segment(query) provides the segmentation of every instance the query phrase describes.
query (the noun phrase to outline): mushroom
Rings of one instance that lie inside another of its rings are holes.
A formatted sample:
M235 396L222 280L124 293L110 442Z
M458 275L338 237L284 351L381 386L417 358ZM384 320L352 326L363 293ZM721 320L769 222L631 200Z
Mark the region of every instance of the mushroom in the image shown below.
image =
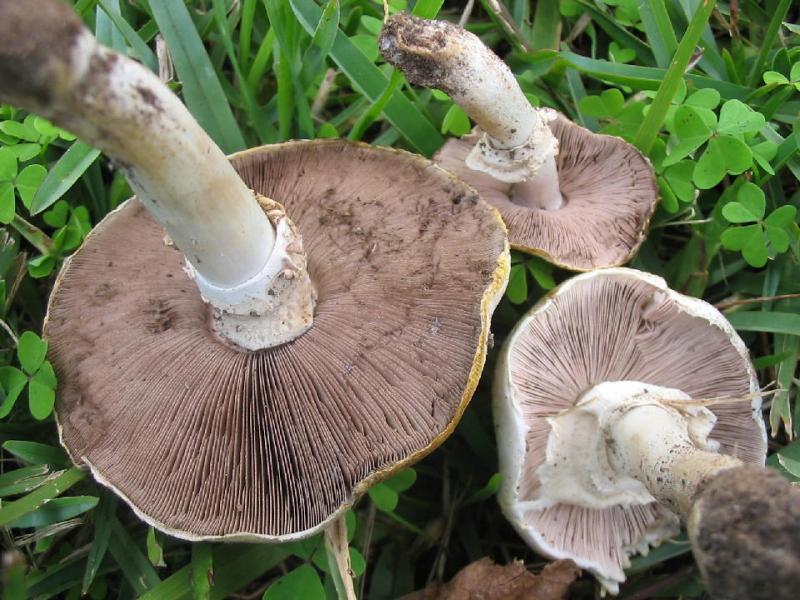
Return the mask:
M506 231L498 214L467 186L423 158L400 151L335 140L291 142L239 152L228 161L175 96L146 68L99 45L67 6L47 0L0 3L0 97L44 115L105 151L126 175L137 195L103 219L61 269L49 302L45 331L60 385L56 411L61 440L72 459L124 499L142 519L161 530L187 540L287 541L313 535L340 517L369 486L430 452L452 432L475 388L484 363L490 317L504 289L510 264Z
M424 20L407 14L396 14L387 20L380 36L379 47L387 61L403 71L411 83L444 90L478 125L472 134L446 143L433 160L475 188L483 198L499 209L507 225L512 248L540 256L557 265L576 271L620 265L630 260L639 248L659 197L651 164L635 147L616 137L595 134L574 124L552 110L532 108L509 68L472 33L445 21Z
M735 576L766 586L770 578L798 583L800 551L796 540L768 554L750 555L755 549L743 541L776 529L776 515L764 515L762 480L777 489L775 478L752 465L763 465L767 446L758 383L745 345L724 317L708 303L671 291L661 278L633 270L618 268L585 273L562 284L524 316L507 339L495 376L494 410L503 483L498 497L504 514L530 546L553 558L568 558L595 575L609 591L616 593L632 554L643 552L678 533L680 519L688 524L699 565L714 589L727 590L726 578L737 568L725 560L726 553L739 552L759 568ZM791 501L795 514L800 508L796 492ZM722 503L736 496L735 506ZM719 540L731 540L733 548Z

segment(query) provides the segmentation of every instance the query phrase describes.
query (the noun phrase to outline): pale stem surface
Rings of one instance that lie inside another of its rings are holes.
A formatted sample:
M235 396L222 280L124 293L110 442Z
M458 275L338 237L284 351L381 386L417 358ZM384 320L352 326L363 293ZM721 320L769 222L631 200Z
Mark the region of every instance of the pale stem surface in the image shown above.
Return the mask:
M711 452L698 448L688 436L686 423L673 411L657 405L642 405L627 410L612 423L607 430L611 435L609 456L611 464L615 469L641 481L655 498L669 507L686 522L700 486L721 470L741 466L743 462L732 456Z
M347 537L346 517L343 515L335 520L325 531L324 536L329 565L335 581L338 596L340 600L356 600L349 550L349 543Z
M560 206L562 201L557 176L553 177L558 144L547 123L556 116L552 111L538 110L530 104L507 65L475 36L462 28L444 21L422 20L409 15L400 14L391 18L384 27L380 40L381 51L389 62L403 71L412 83L445 91L471 118L485 134L465 161L470 168L485 172L502 181L512 183L540 179L539 171L546 163L548 175L532 189L548 198L537 203Z
M146 68L99 45L84 27L75 33L67 55L47 55L44 50L31 58L28 68L44 89L32 95L26 82L0 81L2 98L43 115L106 153L126 176L136 194L167 231L172 240L203 279L217 286L233 287L257 275L266 263L274 244L274 230L249 189L243 183L222 152L196 122L181 101Z

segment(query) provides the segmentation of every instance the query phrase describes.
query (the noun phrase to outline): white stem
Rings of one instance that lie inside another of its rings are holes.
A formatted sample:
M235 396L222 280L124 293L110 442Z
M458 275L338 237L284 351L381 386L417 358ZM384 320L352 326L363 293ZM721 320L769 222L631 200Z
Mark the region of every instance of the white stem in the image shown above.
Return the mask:
M299 237L288 224L284 229L292 235L276 244L276 218L271 222L253 192L246 187L225 156L180 101L154 74L141 65L99 45L67 5L47 0L28 0L24 3L8 2L0 3L0 97L45 116L106 153L127 178L137 196L167 232L173 243L183 252L204 298L215 307L218 330L235 343L254 350L294 338L309 327L315 294L306 273L297 273L296 266L306 267ZM287 323L285 314L272 317L288 295L297 318ZM243 326L260 330L239 335ZM245 323L247 318L269 322ZM276 287L284 290L283 297L275 293Z
M548 419L551 429L546 451L547 461L537 471L541 484L541 494L536 506L544 507L557 503L577 504L594 508L648 504L654 500L665 503L679 516L687 516L699 485L716 471L742 464L737 458L716 453L719 444L709 437L716 419L709 409L692 403L690 397L679 390L635 381L609 381L597 385L588 390L574 407Z
M354 574L352 570L351 565L347 532L346 517L343 515L335 520L325 531L324 535L329 567L334 575L335 586L340 600L356 600L356 596L353 581Z
M477 37L462 28L444 21L422 20L407 14L397 14L386 22L380 40L380 48L386 60L403 71L412 83L445 91L477 124L486 135L467 158L468 167L488 173L502 181L517 182L535 178L539 167L558 153L558 143L547 124L556 116L553 111L536 109L530 105L509 68Z
M562 207L564 202L560 189L555 157L550 157L542 164L535 177L513 184L511 191L511 200L517 204L531 208L546 210L556 210Z
M650 493L659 501L667 505L684 520L688 517L700 485L721 470L743 465L740 460L731 456L702 450L690 439L686 422L675 410L663 405L650 404L633 407L623 413L608 426L610 450L609 455L611 464L615 469L644 483Z
M260 271L267 261L274 244L274 230L249 189L243 183L223 153L197 123L180 100L145 67L97 44L89 32L83 28L75 35L69 56L53 57L51 63L31 65L33 69L58 68L58 76L52 81L46 103L14 96L13 82L4 82L3 96L34 109L106 153L126 176L136 194L167 231L170 237L205 281L222 286L234 286L249 279Z

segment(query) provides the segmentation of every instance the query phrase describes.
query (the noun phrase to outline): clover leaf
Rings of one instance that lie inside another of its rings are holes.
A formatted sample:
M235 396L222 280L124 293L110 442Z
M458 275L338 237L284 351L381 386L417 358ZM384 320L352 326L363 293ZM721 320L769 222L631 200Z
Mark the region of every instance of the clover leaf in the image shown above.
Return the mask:
M471 124L468 116L464 110L456 104L452 104L443 118L441 129L442 134L452 133L452 134L460 137L468 133L471 129Z
M671 128L671 132L677 141L663 163L665 167L675 164L697 151L706 143L706 147L700 156L694 169L692 179L698 189L710 189L719 183L726 174L737 175L751 168L754 160L768 172L772 171L768 161L774 156L772 145L756 144L757 152L746 143L747 137L761 130L766 121L764 115L753 110L738 100L729 100L722 105L718 119L709 107L718 102L717 93L703 93L697 92L687 99L687 103L676 110ZM693 105L688 104L691 98Z
M608 52L609 54L609 58L612 62L621 63L631 63L636 57L636 53L633 49L620 46L617 42L612 41L609 46Z
M10 366L0 367L0 386L3 396L0 405L0 418L9 414L20 394L27 385L29 402L29 409L32 416L38 420L42 420L48 417L52 412L55 400L55 390L57 386L57 379L51 363L46 360L47 343L32 331L26 331L19 337L17 345L17 356L21 369Z
M737 192L736 201L729 202L722 207L722 215L730 223L743 226L726 228L722 233L721 240L724 247L730 250L741 251L743 258L753 267L763 267L771 256L788 251L793 239L796 243L800 236L795 219L798 210L792 205L781 206L764 218L766 211L766 201L763 191L753 183L748 182L742 185Z
M782 73L775 71L766 71L763 75L763 80L765 84L769 85L771 84L783 86L793 86L796 90L800 91L800 62L797 62L792 65L789 77L788 78Z
M29 207L35 193L47 174L46 168L38 164L28 165L19 172L17 156L9 148L3 147L0 151L0 223L6 224L11 222L16 214L15 199L15 189L25 206Z

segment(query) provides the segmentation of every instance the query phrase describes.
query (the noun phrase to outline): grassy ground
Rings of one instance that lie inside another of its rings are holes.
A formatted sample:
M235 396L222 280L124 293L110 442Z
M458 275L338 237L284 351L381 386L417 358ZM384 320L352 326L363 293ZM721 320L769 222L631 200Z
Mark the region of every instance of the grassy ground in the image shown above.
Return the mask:
M800 476L800 445L792 442L800 424L794 400L800 337L800 241L796 213L800 175L800 42L797 4L787 0L720 2L692 0L505 0L476 1L467 25L511 65L532 102L556 108L587 128L623 136L649 155L659 176L662 200L648 239L632 266L665 276L671 287L718 304L749 344L762 384L774 383L779 391L764 404L770 430L770 463L790 477ZM0 107L0 312L0 439L2 443L0 528L7 559L5 596L121 598L238 597L335 597L318 538L286 546L186 544L153 531L67 461L58 444L51 410L57 388L39 338L48 292L60 264L98 220L130 194L126 183L97 152L41 119L6 105ZM430 156L448 135L462 135L470 121L444 94L411 87L379 58L376 40L383 15L383 4L374 0L168 0L78 0L73 6L101 41L161 72L225 152L292 138L343 137L402 148ZM446 580L465 565L487 554L504 563L517 556L537 571L546 562L527 548L502 518L493 498L498 482L489 400L493 352L479 389L456 434L429 458L369 492L351 515L353 563L364 599L392 599L435 580ZM677 539L634 561L620 598L701 597L704 593L685 542ZM493 323L496 348L526 308L568 275L537 259L515 254L510 285ZM461 2L393 0L389 8L457 20L464 9ZM572 598L595 598L597 586L586 577L573 586Z

